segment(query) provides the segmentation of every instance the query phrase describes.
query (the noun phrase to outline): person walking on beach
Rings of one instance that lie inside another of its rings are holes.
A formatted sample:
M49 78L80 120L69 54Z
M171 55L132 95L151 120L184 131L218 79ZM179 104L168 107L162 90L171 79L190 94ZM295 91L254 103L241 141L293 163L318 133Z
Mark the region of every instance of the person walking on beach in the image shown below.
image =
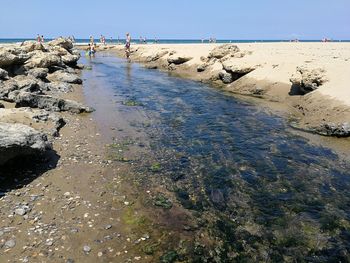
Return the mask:
M44 38L42 34L41 39L41 43L44 43Z
M40 43L41 43L41 38L39 34L37 34L37 42Z
M130 55L131 38L131 37L129 33L127 33L126 36L126 41L125 48L126 58L129 59Z

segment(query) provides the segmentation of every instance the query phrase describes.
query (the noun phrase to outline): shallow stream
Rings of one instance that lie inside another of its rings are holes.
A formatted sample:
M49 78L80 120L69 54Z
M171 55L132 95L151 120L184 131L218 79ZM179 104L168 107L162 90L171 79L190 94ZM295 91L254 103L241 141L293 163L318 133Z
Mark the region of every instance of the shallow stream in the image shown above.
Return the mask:
M181 238L191 240L187 247L181 239L163 246L167 248L159 259L163 262L185 261L204 262L348 262L350 258L350 165L330 149L315 145L289 128L286 120L265 111L260 107L227 94L204 84L170 76L166 73L146 69L135 63L129 63L110 54L105 54L83 62L91 68L83 71L85 94L90 105L96 108L95 119L99 122L103 134L110 145L111 161L128 163L139 188L157 192L152 202L144 204L146 209L161 213L173 222L166 227L174 230ZM182 218L180 223L176 219L177 215Z

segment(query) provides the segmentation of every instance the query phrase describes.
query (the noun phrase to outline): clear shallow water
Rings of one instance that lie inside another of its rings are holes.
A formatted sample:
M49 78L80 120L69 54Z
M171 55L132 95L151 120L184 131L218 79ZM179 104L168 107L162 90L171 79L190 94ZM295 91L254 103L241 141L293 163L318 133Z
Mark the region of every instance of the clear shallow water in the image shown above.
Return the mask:
M89 100L97 110L97 115L118 115L119 122L113 122L113 117L104 119L104 125L117 127L128 126L129 141L139 141L138 132L145 134L147 143L143 143L142 155L134 160L133 171L142 183L142 188L160 184L167 189L164 208L169 201L192 213L194 246L185 252L178 247L171 247L178 259L184 258L199 262L309 262L347 262L350 258L350 166L329 149L312 145L304 138L291 133L285 120L269 114L256 107L203 84L170 76L165 73L145 69L109 55L85 62L93 68L84 72L87 86L100 80L101 87L95 91L101 96L110 96L101 104L96 97ZM126 161L119 154L115 161Z

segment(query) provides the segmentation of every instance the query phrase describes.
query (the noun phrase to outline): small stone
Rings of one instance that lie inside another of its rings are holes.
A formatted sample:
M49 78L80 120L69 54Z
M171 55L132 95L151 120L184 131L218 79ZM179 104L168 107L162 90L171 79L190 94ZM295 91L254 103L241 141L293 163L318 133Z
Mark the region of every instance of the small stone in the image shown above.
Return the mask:
M98 257L102 257L103 256L103 252L98 252L97 256L98 254Z
M16 246L16 241L13 239L6 241L4 245L6 249L7 248L12 248Z
M91 250L92 249L88 246L86 244L83 248L83 250L85 253L89 253Z
M76 262L72 259L68 259L67 258L66 263L74 263Z
M26 210L23 208L18 208L15 210L15 214L22 216L26 214Z
M112 228L112 225L108 224L110 225L106 225L105 228L107 230Z

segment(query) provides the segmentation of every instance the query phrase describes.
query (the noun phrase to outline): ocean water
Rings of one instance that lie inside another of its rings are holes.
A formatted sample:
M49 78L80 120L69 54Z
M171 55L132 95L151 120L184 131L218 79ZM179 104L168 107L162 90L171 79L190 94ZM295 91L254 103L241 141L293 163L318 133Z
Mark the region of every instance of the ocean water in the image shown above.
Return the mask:
M248 40L223 39L225 40L219 39L215 42L218 43L255 43L257 42L268 43L289 42L289 40L260 40L256 39ZM162 44L187 44L202 43L202 40L198 39L159 39L158 38L157 43ZM0 44L5 43L20 43L27 40L34 40L36 39L20 38L0 38ZM120 39L119 41L116 39L111 39L113 40L107 38L106 41L108 43L117 44L118 42L120 43L124 43L126 39ZM76 39L76 43L85 43L89 42L89 39ZM320 40L300 40L300 42L320 42ZM334 42L350 42L350 40L334 40ZM149 39L148 38L147 43L155 43L155 39ZM133 41L134 43L138 43L141 41L138 39L134 39ZM207 39L203 42L206 43L210 43ZM99 38L95 38L95 41L99 42ZM47 39L44 41L49 41L53 39Z

